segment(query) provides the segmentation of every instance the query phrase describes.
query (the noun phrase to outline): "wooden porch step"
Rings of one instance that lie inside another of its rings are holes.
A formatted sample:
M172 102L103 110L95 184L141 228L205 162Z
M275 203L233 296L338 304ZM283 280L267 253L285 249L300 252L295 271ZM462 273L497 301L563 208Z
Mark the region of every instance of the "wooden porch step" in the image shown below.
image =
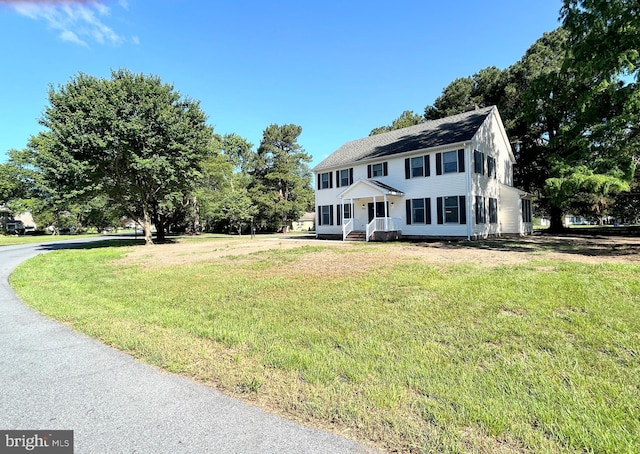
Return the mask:
M345 239L345 241L366 241L366 232L362 231L353 231L349 233Z

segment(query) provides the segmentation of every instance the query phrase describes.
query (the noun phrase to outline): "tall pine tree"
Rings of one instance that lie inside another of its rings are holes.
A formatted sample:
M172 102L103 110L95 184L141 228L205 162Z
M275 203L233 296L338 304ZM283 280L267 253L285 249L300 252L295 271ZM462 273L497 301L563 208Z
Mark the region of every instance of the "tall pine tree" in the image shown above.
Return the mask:
M250 174L252 178L249 193L258 211L258 221L264 228L282 231L287 231L290 222L296 220L313 205L313 190L311 184L311 175L308 164L312 159L297 142L298 138L302 131L301 127L293 124L283 125L272 124L263 131L263 137L254 158Z

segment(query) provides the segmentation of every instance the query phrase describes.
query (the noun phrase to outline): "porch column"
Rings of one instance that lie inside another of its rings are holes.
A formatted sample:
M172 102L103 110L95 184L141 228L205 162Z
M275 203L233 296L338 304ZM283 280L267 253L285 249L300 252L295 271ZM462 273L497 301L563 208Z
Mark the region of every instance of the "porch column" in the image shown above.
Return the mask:
M345 225L343 217L344 215L344 211L343 207L344 203L344 198L341 197L340 210L340 215L341 223L340 227L341 227L342 238L344 241L344 236L345 230L344 225Z
M388 232L388 210L387 206L388 200L387 201L387 196L385 193L384 197L384 201L385 219L385 232Z
M377 215L376 205L377 205L376 197L374 194L373 199L373 204L374 218L373 222L375 227L375 222Z
M355 229L355 209L353 201L353 198L351 198L350 200L349 198L350 208L351 217L350 219L352 223L352 230Z

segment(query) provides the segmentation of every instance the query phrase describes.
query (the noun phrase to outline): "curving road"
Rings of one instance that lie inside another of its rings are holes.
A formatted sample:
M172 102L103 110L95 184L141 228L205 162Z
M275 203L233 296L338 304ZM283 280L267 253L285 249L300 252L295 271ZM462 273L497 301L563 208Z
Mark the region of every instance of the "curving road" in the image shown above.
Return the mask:
M47 244L0 247L0 430L74 430L75 454L160 453L364 453L372 450L342 437L306 427L271 414L184 378L163 372L40 315L23 304L8 286L8 276L19 263L40 253L67 247L69 243Z

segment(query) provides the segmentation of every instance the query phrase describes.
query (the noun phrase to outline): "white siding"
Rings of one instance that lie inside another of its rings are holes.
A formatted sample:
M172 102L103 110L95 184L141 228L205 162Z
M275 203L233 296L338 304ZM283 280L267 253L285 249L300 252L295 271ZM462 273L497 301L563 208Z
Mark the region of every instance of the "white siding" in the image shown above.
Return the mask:
M501 233L506 234L524 234L524 229L522 219L520 192L514 188L502 186L500 192L500 198L498 204L498 221L501 227Z

